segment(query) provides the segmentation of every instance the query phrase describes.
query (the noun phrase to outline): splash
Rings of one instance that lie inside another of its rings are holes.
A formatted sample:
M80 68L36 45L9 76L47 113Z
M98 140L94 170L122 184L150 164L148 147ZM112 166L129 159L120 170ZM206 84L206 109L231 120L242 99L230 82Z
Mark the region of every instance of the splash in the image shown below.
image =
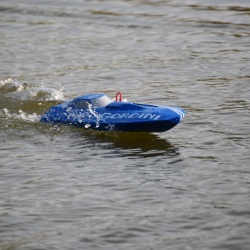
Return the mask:
M36 87L32 88L33 87L30 88L21 90L21 91L12 92L4 95L4 96L12 99L25 101L28 100L41 101L45 101L62 100L63 98L63 94L59 91L55 89L51 88L46 88L42 87L40 88Z
M50 101L59 102L65 101L66 99L63 94L63 89L61 85L57 88L50 88L44 86L43 81L36 85L32 84L22 83L16 79L12 78L7 79L3 80L0 79L0 118L14 122L15 120L20 121L20 120L28 122L39 122L40 118L39 114L44 112L50 105Z
M0 114L4 116L7 119L12 119L25 121L32 122L36 123L37 122L40 120L40 116L39 115L35 113L31 114L26 114L28 113L21 111L23 110L19 110L19 113L17 114L12 113L6 108L4 108Z
M5 80L0 80L0 92L4 94L4 97L9 98L16 100L26 101L30 100L37 101L61 101L65 100L65 98L63 94L63 88L61 85L59 89L45 87L43 86L31 86L26 83L21 83L16 79L9 78Z
M96 127L97 129L100 125L99 122L100 118L99 115L95 112L96 111L92 109L92 105L90 104L88 104L88 108L90 112L96 119Z
M24 85L20 84L17 80L18 79L7 78L9 79L4 80L0 80L0 88L1 92L7 92L22 91L24 89Z

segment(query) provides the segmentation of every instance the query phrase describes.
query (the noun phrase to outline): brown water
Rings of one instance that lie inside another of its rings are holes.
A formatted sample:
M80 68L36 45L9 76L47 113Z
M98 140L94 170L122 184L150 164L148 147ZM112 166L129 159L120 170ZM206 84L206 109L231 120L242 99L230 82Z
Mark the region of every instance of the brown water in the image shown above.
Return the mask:
M179 249L250 249L250 173L249 169L250 135L250 4L249 0L229 1L201 0L171 1L143 0L89 1L85 0L55 1L0 1L0 249L141 249ZM163 105L175 105L184 108L188 115L175 129L160 134L138 133L104 133L64 126L53 126L39 123L40 115L52 105L82 94L103 92L112 97L120 90L128 100Z

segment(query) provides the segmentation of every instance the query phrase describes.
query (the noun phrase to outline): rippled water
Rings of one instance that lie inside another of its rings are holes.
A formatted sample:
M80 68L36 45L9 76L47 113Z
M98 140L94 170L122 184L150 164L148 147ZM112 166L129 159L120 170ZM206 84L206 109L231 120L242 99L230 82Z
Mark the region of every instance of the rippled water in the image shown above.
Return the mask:
M176 249L250 249L250 178L249 174L250 124L250 72L250 4L248 0L230 1L201 0L171 1L143 0L89 1L85 0L55 1L0 1L0 249ZM40 115L52 105L83 94L104 92L112 98L117 91L122 91L124 96L130 101L179 106L186 110L187 116L178 126L167 132L159 134L139 133L106 133L64 126L53 126L39 123Z

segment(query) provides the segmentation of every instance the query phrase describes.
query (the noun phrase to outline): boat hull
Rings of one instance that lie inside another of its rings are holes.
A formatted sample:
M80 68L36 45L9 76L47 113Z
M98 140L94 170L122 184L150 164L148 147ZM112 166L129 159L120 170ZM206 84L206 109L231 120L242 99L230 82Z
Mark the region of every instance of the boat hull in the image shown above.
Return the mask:
M72 125L89 129L105 131L141 132L164 132L176 126L183 118L185 114L185 111L178 107L170 107L151 105L134 103L110 102L105 106L95 108L90 105L86 109L86 103L83 104L84 96L52 107L41 117L41 122L47 123ZM91 97L88 94L88 101ZM103 96L102 95L98 95L99 98Z
M141 122L121 123L108 123L110 124L104 123L99 123L75 124L71 124L78 127L81 127L91 129L102 131L110 131L131 132L164 132L168 130L169 130L177 125L178 124L170 121L153 121L155 122L148 121Z

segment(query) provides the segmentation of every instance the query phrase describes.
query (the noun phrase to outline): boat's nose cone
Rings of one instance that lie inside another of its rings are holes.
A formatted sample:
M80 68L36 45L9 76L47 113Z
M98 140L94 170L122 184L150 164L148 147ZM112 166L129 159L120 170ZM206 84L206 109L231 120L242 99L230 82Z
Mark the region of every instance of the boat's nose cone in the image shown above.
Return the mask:
M177 114L178 114L179 118L180 116L180 121L183 119L186 113L182 108L178 107L169 107L169 109L170 109Z

